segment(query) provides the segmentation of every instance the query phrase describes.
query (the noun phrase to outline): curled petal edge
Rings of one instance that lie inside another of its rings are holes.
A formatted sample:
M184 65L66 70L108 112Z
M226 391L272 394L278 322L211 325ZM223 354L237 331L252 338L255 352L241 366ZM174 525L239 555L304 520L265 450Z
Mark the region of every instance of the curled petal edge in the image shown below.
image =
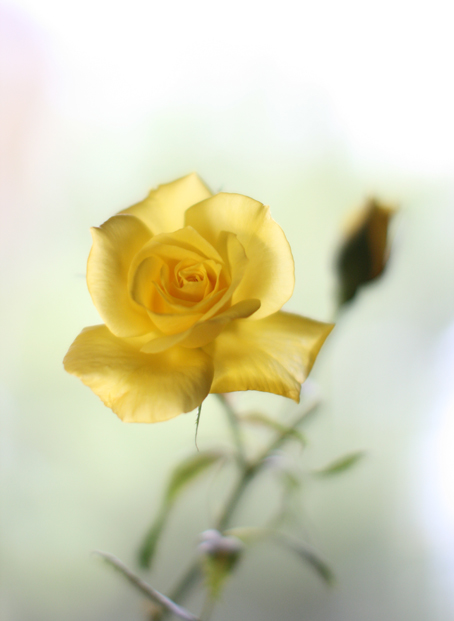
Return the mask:
M301 385L307 377L324 342L333 328L333 324L328 324L281 311L258 321L240 320L226 326L217 339L203 348L212 357L214 365L214 378L210 392L217 393L252 390L272 393L288 397L299 403Z

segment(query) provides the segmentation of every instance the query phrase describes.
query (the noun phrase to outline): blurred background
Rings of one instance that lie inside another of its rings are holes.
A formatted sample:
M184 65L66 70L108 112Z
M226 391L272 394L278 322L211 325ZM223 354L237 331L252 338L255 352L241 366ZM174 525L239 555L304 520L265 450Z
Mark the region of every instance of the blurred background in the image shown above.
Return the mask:
M1 516L0 617L2 621L141 621L147 607L127 583L89 555L94 548L112 552L134 567L135 551L156 510L170 467L194 448L194 413L154 426L122 424L81 382L63 372L62 358L81 328L100 322L85 286L85 266L91 243L88 229L144 197L150 188L196 170L212 189L243 193L268 204L291 243L296 265L296 289L286 309L329 322L336 312L334 259L347 215L371 195L400 208L392 223L392 250L385 276L369 285L337 317L337 325L321 353L312 376L325 400L323 410L308 424L309 450L292 457L306 468L316 468L350 450L365 449L367 457L343 477L307 483L300 504L306 538L327 556L339 580L328 590L305 565L270 546L253 548L231 581L213 619L336 621L447 621L454 618L454 120L452 6L448 1L316 2L205 2L11 0L0 5L0 186L2 278L0 301L2 359L0 384ZM210 524L224 479L214 476L185 496L171 521L149 581L166 593L193 553L197 534ZM198 441L200 449L230 441L216 401L210 397L204 407ZM258 482L237 521L261 521L276 496L272 483L266 476ZM239 411L260 408L279 417L297 412L297 406L283 399L250 393L235 396ZM197 612L197 597L187 605Z

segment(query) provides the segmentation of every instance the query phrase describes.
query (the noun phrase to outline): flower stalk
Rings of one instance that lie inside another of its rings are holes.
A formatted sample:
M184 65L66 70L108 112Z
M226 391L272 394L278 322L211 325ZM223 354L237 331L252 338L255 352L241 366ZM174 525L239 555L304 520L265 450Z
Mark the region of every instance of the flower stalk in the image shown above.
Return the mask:
M225 394L220 393L216 395L224 408L231 431L234 444L236 448L236 456L239 466L243 469L247 467L247 458L238 417L229 399Z
M214 528L222 533L229 527L232 518L245 492L250 484L265 465L268 457L281 447L286 440L293 437L293 433L309 414L314 414L319 405L319 401L313 401L307 405L290 426L283 428L261 453L249 464L245 458L244 445L242 441L240 422L238 416L229 402L222 395L220 400L223 405L229 423L232 429L232 435L236 441L237 461L241 464L239 477L226 502L223 509L216 522ZM195 560L190 566L171 594L171 600L179 602L183 601L201 580L203 576L199 561ZM153 621L163 620L167 618L169 610L163 610L161 615L153 617Z

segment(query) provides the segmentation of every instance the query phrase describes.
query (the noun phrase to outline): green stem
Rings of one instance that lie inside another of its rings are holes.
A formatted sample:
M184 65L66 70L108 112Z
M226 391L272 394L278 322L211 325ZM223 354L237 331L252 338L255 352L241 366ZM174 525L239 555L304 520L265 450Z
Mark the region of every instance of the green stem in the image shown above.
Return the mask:
M227 502L223 511L219 517L215 526L215 528L221 532L226 529L232 516L248 485L251 481L258 469L257 465L255 466L250 466L243 470L242 475L233 489L228 501Z
M309 413L313 413L317 408L319 404L317 402L309 405L292 424L287 430L283 430L268 446L253 463L248 465L244 460L241 470L241 475L238 481L226 503L223 510L216 523L215 528L221 532L227 528L231 518L249 484L265 464L265 458L279 448L290 437L288 429L296 429ZM195 561L190 567L171 595L172 601L182 601L185 597L200 580L202 576L198 561ZM228 408L237 422L232 426L232 429L239 424L235 413L229 404ZM237 444L239 454L239 447L243 445L240 440ZM226 400L222 395L218 395L221 400ZM167 615L165 610L162 617L164 619ZM240 452L244 456L244 450Z
M226 413L232 434L233 439L237 452L237 459L240 467L245 468L247 467L247 461L245 448L241 432L239 420L235 411L224 394L219 393L215 395L221 403Z
M215 599L208 593L204 602L202 610L199 617L200 621L209 621L210 618L213 612L215 605Z
M266 457L267 457L281 447L281 446L286 440L291 438L291 431L296 429L307 417L310 414L314 414L320 404L318 401L308 405L289 427L283 429L254 462L257 465L264 461Z
M225 529L247 486L252 479L255 472L255 467L245 467L224 508L216 523L215 528L220 531ZM196 560L189 568L184 576L171 595L172 601L182 601L185 597L200 580L202 575L199 564ZM162 619L167 616L167 612L163 610Z

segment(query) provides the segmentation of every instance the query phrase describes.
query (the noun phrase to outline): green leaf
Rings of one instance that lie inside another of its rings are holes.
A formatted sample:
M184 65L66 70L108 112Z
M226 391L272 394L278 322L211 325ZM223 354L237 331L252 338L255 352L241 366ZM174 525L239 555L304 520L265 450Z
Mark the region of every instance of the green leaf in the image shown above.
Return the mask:
M161 508L157 516L146 535L138 553L138 561L141 567L149 568L154 557L159 540L166 523L169 514L174 504L178 497L198 476L202 474L211 466L227 455L220 451L204 451L191 456L176 466L170 478Z
M164 501L169 504L173 503L184 488L212 465L225 457L225 453L218 451L204 451L196 454L188 458L179 464L174 470L171 476Z
M278 432L284 439L287 437L295 439L304 447L308 444L305 437L299 430L294 427L288 427L277 421L276 420L261 413L251 413L246 415L242 416L242 420L251 424L256 424Z
M319 476L329 476L341 473L345 471L353 466L366 455L364 451L358 451L346 455L336 460L324 467L320 469L313 472L312 474Z
M294 552L303 560L308 563L325 582L330 585L334 583L334 574L325 560L310 546L291 536L278 532L275 539L285 547Z
M149 568L154 557L159 539L163 530L168 515L170 511L170 505L164 505L146 535L142 544L139 549L138 558L139 565L144 568Z
M264 527L237 527L226 530L223 534L229 536L233 536L241 540L245 544L251 544L256 542L270 537L275 534L271 529Z
M238 538L247 545L253 544L261 541L268 540L274 541L289 550L297 554L298 556L312 567L323 581L331 585L334 581L334 575L331 569L325 560L309 545L285 533L270 528L256 527L237 527L239 528L230 529L224 533Z

